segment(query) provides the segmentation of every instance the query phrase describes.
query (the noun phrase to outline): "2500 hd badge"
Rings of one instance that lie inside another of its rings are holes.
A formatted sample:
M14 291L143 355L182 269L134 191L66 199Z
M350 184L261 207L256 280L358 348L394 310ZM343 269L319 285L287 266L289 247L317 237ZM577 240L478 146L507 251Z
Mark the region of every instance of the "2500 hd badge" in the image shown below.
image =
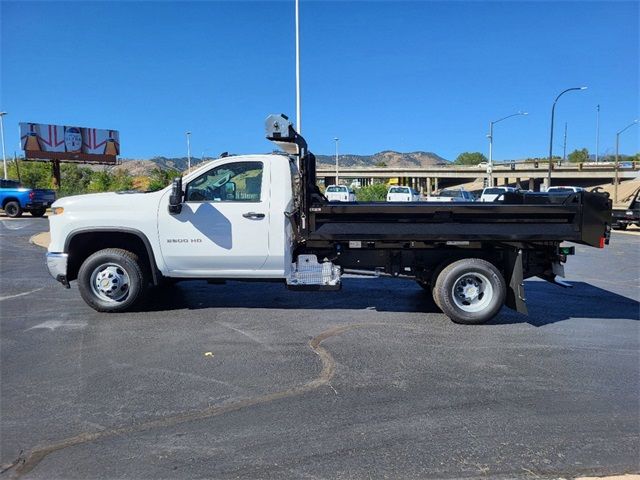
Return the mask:
M167 243L202 243L202 239L198 238L186 239L187 238L181 239L169 238L168 240L167 238Z

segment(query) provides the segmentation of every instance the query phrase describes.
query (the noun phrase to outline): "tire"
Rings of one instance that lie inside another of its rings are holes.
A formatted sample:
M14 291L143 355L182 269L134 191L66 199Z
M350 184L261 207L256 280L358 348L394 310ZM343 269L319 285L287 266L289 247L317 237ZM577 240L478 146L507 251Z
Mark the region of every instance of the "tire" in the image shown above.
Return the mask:
M497 314L504 304L506 297L506 284L502 275L494 265L487 261L475 258L469 258L456 261L448 265L441 271L436 280L433 291L434 302L453 322L461 324L481 324L487 322Z
M39 208L31 210L30 211L31 215L34 217L40 217L44 216L46 212L46 208L42 207L43 208Z
M81 296L87 304L97 311L102 312L121 312L129 310L143 298L147 290L148 284L148 277L137 256L126 250L114 248L107 248L94 253L83 262L78 273L78 285Z
M23 211L18 201L10 201L5 204L4 209L7 216L12 218L16 218L21 217Z

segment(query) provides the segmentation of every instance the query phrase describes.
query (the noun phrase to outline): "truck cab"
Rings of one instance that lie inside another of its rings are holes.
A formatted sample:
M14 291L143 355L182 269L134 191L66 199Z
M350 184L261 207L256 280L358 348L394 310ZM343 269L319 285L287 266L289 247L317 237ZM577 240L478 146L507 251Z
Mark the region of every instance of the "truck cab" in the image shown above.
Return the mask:
M172 186L153 193L123 192L64 197L54 204L54 214L50 218L51 241L48 251L48 265L53 276L64 283L78 278L80 285L87 283L84 297L92 306L108 310L120 305L128 306L117 295L127 293L134 282L130 273L125 276L119 273L123 269L111 268L124 251L132 253L137 262L147 266L140 272L146 279L179 278L285 278L291 265L292 232L287 213L293 209L292 173L296 168L288 156L281 155L248 155L218 159L186 175L182 180L184 195L178 211L170 212L169 206ZM92 263L87 267L86 260L105 248L119 251ZM113 285L118 285L119 292L114 298Z

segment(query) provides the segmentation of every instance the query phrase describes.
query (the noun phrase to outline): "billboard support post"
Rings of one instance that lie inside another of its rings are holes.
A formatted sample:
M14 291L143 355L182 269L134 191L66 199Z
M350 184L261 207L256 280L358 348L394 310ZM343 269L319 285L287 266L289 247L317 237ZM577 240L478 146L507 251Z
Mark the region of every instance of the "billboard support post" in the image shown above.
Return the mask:
M52 172L54 187L54 189L59 190L61 185L61 177L60 164L60 160L52 160Z

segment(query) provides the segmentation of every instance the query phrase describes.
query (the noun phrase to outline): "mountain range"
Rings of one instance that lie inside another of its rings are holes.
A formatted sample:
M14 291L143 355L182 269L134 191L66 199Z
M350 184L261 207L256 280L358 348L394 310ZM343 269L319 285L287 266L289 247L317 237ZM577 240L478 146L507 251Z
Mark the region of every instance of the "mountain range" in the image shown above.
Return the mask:
M428 167L436 165L444 165L450 162L435 153L421 151L404 153L388 150L369 155L361 155L349 154L339 155L339 165L345 167ZM159 156L147 160L133 159L122 159L122 164L114 168L127 171L131 176L148 176L156 167L165 170L174 169L182 172L187 169L188 161L187 157L170 158ZM335 166L335 157L330 155L316 155L318 166ZM209 157L201 158L192 158L192 166L200 164L203 160L208 161L214 159Z

